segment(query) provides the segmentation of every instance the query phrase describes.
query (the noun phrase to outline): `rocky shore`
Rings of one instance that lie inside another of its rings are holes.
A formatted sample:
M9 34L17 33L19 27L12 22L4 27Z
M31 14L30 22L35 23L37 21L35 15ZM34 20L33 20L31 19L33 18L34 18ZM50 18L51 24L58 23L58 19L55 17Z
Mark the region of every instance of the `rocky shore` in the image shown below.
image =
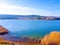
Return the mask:
M2 26L0 26L0 35L3 35L8 33L9 31L5 28Z
M58 32L54 31L49 34L44 36L45 37L38 39L36 39L29 37L30 38L26 37L19 37L6 35L4 34L8 34L8 30L5 28L1 26L0 27L0 45L60 45L60 32ZM1 35L2 34L4 35Z

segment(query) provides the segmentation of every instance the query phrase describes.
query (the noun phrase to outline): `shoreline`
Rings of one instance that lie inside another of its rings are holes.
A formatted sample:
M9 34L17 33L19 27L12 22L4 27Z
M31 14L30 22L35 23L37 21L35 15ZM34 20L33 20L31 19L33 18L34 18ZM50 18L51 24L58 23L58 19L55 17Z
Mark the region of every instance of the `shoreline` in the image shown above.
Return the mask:
M13 36L12 37L7 35L8 36L0 36L0 44L6 44L10 45L8 44L13 45L18 45L16 44L21 45L51 45L49 44L54 45L60 45L60 32L54 31L52 32L49 33L51 34L48 34L41 38L37 39L36 39L29 37L23 37L17 38ZM58 40L57 41L57 39L58 39Z
M45 35L45 36L37 38L34 38L34 35L29 37L27 37L23 35L23 37L18 37L15 35L10 36L12 35L8 35L9 33L9 31L5 28L1 26L0 27L0 45L60 45L60 32L59 31L57 32L58 31L53 31L48 34ZM40 35L35 35L35 37L39 36ZM1 35L2 34L4 35Z

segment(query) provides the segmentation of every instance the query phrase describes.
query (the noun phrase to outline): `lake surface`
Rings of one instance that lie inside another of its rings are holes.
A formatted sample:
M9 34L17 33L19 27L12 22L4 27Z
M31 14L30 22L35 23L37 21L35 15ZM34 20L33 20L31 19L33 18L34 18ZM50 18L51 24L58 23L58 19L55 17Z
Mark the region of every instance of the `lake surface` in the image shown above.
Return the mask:
M0 20L0 25L1 25L6 28L10 31L9 35L14 35L20 37L20 36L25 37L23 36L30 37L41 37L45 35L50 33L52 31L60 31L60 20L12 20L8 19L10 20L6 19L8 20Z

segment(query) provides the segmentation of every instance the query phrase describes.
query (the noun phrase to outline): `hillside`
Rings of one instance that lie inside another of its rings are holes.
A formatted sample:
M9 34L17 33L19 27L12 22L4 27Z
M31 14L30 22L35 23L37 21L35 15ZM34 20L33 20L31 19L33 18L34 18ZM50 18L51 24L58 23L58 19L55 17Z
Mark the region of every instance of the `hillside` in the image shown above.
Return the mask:
M50 16L46 16L34 15L8 15L4 14L6 15L1 14L0 17L0 19L14 19L27 20L60 20L60 17Z

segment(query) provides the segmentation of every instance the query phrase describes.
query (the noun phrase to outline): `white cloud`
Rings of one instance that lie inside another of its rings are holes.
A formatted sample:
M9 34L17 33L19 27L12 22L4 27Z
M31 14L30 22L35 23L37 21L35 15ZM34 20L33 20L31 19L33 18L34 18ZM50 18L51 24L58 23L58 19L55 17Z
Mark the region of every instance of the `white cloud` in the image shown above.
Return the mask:
M20 6L10 5L3 3L5 4L0 3L0 14L9 14L22 15L27 15L34 14L48 16L46 15L50 16L53 15L51 16L56 15L58 14L55 12L54 13L49 11L46 11L41 9L37 9L25 7ZM58 16L60 14L59 12Z

